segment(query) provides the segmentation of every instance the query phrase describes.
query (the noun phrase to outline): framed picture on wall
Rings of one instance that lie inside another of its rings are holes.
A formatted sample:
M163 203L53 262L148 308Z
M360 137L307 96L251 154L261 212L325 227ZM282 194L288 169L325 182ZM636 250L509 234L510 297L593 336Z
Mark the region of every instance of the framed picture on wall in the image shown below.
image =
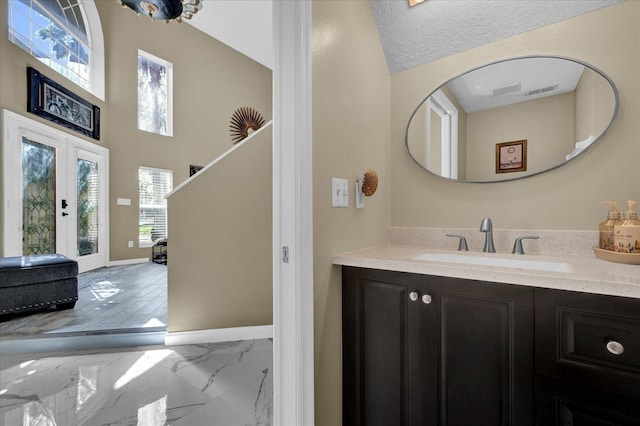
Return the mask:
M32 67L27 67L28 91L27 111L60 125L97 140L100 140L100 108L94 105L46 77Z
M518 140L520 141L505 142L496 144L496 174L500 173L521 172L527 170L527 140Z

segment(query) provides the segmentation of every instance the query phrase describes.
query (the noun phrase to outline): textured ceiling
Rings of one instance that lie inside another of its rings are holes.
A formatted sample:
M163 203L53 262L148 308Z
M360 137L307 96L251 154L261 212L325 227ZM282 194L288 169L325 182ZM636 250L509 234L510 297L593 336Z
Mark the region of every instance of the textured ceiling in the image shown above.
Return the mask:
M621 2L623 0L428 0L410 9L406 0L369 0L377 23L378 31L390 73L395 73L445 57L540 27Z
M409 9L408 0L370 0L390 73L396 73L444 57L598 9L618 3L624 0L428 0ZM203 0L203 8L188 23L262 64L269 68L273 67L272 25L271 0Z

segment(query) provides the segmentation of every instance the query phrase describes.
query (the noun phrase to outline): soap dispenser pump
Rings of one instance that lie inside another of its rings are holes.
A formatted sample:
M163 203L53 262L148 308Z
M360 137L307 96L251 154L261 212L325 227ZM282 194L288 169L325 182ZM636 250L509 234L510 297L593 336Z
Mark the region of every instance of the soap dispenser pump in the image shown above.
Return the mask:
M629 199L627 203L628 208L625 214L625 219L621 224L614 227L614 241L615 251L623 253L627 253L640 254L640 220L638 220L638 213L633 209L637 202Z
M607 218L599 224L599 248L606 250L614 250L614 229L616 225L622 224L621 212L616 209L617 204L615 200L609 201L602 201L601 204L609 204L609 209L607 213Z

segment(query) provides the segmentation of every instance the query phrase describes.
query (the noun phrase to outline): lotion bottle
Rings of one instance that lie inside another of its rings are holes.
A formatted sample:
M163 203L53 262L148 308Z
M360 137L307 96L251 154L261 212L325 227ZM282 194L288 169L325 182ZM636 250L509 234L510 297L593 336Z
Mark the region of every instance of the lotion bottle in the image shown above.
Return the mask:
M625 215L625 219L621 224L614 227L614 244L616 252L627 253L640 254L640 220L638 220L638 213L633 209L637 202L632 200L628 200L628 209Z
M614 226L622 224L621 213L616 208L616 201L602 201L601 204L609 204L609 210L607 214L607 218L599 224L599 248L606 250L614 250Z

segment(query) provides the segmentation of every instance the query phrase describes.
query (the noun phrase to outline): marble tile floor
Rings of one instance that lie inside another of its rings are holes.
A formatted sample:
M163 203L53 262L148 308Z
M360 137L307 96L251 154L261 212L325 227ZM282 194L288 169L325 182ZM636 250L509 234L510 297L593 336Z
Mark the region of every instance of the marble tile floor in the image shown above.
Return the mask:
M103 268L79 274L79 298L74 309L57 311L54 307L34 312L11 315L7 321L0 322L0 339L15 338L54 333L71 333L106 330L123 330L166 326L167 316L167 266L149 262L140 264Z
M272 339L166 347L159 346L109 350L29 355L23 354L0 357L0 424L7 426L122 426L126 425L139 426L271 426L273 415Z

